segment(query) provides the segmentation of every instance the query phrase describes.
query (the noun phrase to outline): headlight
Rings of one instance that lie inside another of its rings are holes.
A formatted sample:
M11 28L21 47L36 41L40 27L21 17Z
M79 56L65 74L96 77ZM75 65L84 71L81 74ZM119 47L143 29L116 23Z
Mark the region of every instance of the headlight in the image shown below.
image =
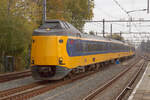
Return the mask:
M61 56L59 59L59 64L63 64L63 58Z

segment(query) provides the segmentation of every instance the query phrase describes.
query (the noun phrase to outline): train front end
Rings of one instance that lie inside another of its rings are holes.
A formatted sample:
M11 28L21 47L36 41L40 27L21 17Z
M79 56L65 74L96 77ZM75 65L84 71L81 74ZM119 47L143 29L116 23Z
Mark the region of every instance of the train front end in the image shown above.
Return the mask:
M34 32L32 36L32 41L31 58L31 65L32 75L34 79L39 80L57 80L61 79L67 75L67 74L72 70L65 67L65 62L63 58L65 55L66 57L65 48L66 46L65 41L67 41L67 37L65 36L61 36L64 32L59 21L49 21L51 22L47 22L38 29L34 31Z

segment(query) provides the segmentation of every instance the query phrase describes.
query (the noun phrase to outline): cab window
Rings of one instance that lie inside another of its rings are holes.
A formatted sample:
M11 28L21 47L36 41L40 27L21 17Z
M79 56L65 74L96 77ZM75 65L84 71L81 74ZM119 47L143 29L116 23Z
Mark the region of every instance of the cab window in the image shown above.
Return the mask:
M58 22L47 22L49 23L44 23L41 27L40 25L40 29L48 29L46 28L55 29L62 29L62 27L60 23Z

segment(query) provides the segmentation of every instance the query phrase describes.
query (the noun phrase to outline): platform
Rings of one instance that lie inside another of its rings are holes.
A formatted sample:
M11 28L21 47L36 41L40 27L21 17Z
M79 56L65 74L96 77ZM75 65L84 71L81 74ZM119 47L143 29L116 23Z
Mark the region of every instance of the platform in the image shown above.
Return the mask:
M136 86L132 93L128 99L129 100L150 100L150 62L149 62L147 67L141 79Z

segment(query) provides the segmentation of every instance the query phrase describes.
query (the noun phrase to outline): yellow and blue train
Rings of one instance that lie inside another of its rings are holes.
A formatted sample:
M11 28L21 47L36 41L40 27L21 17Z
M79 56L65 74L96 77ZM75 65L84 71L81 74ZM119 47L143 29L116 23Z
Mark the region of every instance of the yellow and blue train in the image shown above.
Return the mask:
M134 47L131 46L123 42L115 40L108 39L101 37L92 35L84 34L83 34L73 26L69 23L64 21L58 20L51 20L47 21L37 29L33 32L32 39L31 61L31 66L33 78L40 80L58 80L63 78L73 72L77 73L81 71L91 70L93 68L98 68L100 67L100 63L117 59L125 57L129 57L134 55L134 51L135 51Z

